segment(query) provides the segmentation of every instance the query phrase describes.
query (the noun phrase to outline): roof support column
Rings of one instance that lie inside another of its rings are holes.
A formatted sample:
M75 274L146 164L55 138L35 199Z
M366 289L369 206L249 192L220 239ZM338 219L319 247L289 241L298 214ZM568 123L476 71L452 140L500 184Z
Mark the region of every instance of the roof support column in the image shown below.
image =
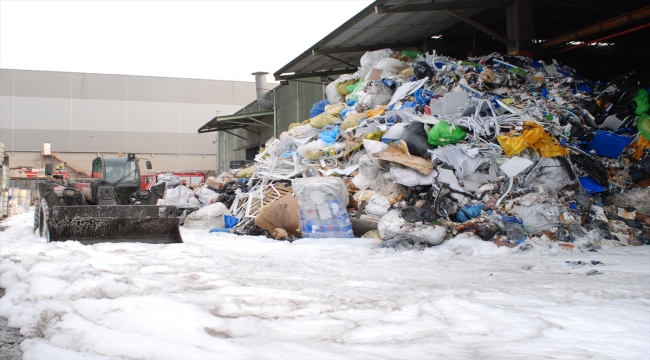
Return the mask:
M532 41L534 36L534 32L532 0L516 0L506 7L507 27L507 37L515 43L509 44L507 51L509 55L521 55L533 58L533 45Z

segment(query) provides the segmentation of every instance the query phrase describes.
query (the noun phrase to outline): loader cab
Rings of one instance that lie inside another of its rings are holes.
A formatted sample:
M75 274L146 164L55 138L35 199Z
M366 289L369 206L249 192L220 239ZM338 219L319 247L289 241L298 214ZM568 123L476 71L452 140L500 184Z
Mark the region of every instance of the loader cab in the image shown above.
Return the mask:
M129 154L129 157L98 157L93 160L91 177L101 179L107 182L111 185L115 185L115 192L119 199L119 204L125 204L131 194L140 189L140 171L138 161L134 154Z
M119 157L97 157L93 162L91 177L102 179L111 183L116 183L134 185L140 185L140 170L137 162L135 158Z

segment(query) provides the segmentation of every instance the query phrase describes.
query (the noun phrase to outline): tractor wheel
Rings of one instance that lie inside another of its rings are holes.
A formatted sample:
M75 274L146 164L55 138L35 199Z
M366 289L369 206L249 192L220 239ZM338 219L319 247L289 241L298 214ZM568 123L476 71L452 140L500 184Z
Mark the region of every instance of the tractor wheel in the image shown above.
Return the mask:
M49 233L47 225L47 221L48 207L46 202L42 200L40 208L40 216L39 233L40 237L42 237L46 238L46 242L49 242Z
M40 199L41 198L37 199L34 208L34 215L33 230L34 234L40 227Z

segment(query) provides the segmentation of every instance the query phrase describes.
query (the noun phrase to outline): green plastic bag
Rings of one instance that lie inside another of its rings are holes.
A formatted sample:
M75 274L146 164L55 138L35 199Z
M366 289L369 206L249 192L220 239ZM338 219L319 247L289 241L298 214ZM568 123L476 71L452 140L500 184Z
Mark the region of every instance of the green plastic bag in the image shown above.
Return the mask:
M402 51L401 54L409 58L414 59L418 56L423 54L423 52L419 51Z
M642 114L637 121L637 128L640 133L648 140L650 140L650 115L646 114Z
M453 126L447 122L441 121L433 126L428 133L428 143L435 146L439 146L456 143L464 139L467 133L466 131L459 127Z
M636 102L635 116L636 115L640 115L644 113L649 109L650 109L649 96L648 91L644 89L639 89L639 90L635 96L632 100L632 101Z
M364 81L360 81L346 87L346 88L349 94L353 93L355 91L357 86L363 82Z

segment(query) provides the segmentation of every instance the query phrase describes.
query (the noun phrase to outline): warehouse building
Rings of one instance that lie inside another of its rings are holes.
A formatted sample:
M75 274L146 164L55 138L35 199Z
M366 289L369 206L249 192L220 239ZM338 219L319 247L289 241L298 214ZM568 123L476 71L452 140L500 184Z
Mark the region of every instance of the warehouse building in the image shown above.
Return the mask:
M256 98L255 82L207 80L160 77L0 69L0 140L4 142L12 167L42 167L44 146L49 148L55 157L76 171L89 173L91 160L98 155L112 156L122 153L135 153L152 161L154 170L215 170L216 137L197 134L196 130L205 120L218 114L227 115L238 110Z

